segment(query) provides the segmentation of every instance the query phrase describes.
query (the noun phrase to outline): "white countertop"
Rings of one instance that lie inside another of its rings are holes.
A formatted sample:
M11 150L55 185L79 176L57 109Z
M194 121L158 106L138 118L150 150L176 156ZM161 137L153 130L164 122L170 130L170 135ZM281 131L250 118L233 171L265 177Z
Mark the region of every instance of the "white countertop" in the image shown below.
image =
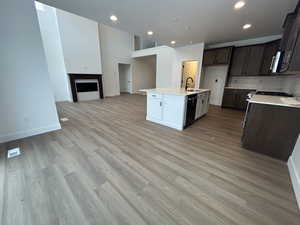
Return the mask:
M274 105L290 107L300 108L300 100L294 97L285 97L279 96L261 95L254 95L251 99L247 100L251 103L266 104L270 105Z
M154 89L143 89L138 91L145 92L163 94L181 95L191 95L201 93L208 92L211 90L207 89L193 89L193 91L186 91L185 89L167 88L158 88Z
M226 89L236 89L249 90L258 90L256 88L252 88L242 87L223 87Z

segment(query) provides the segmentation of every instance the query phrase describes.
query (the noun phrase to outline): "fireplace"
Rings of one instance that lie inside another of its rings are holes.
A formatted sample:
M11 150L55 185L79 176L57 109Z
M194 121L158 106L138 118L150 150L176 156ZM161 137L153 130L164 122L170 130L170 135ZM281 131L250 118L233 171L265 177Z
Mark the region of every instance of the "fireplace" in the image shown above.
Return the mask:
M73 99L74 102L90 100L103 99L103 94L102 75L100 74L69 74L72 93Z

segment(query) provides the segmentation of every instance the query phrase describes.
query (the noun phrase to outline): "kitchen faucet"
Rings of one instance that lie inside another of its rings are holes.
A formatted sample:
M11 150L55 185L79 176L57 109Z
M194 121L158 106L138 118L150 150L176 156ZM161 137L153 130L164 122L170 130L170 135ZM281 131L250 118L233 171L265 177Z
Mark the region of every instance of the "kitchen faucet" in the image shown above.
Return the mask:
M192 77L188 77L186 80L185 89L186 91L188 87L188 80L189 82L190 78L193 83L194 81Z

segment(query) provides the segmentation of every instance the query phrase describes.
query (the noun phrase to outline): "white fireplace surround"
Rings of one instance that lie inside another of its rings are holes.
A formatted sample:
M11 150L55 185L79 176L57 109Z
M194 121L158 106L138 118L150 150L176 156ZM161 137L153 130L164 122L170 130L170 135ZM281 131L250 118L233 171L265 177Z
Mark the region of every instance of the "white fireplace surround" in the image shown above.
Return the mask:
M77 94L78 98L78 101L87 101L96 100L100 99L99 92L99 83L97 79L92 79L88 80L84 79L78 79L75 81L76 87L77 85L77 83L97 83L97 89L96 91L80 92L77 91L77 87L76 89Z

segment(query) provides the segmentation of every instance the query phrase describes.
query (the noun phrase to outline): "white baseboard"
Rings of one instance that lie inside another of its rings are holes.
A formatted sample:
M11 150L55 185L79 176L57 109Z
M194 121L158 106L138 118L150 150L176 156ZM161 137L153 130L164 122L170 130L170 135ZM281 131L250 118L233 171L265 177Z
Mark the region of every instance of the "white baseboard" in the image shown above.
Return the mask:
M298 204L299 210L300 208L300 177L295 167L294 158L293 160L293 155L289 158L288 163L288 167L290 175L292 182L293 187L296 197L296 199Z
M32 136L49 132L61 129L61 125L59 123L57 124L56 124L44 127L28 130L24 131L20 131L15 133L8 134L3 136L0 136L0 143L3 143L19 139Z

